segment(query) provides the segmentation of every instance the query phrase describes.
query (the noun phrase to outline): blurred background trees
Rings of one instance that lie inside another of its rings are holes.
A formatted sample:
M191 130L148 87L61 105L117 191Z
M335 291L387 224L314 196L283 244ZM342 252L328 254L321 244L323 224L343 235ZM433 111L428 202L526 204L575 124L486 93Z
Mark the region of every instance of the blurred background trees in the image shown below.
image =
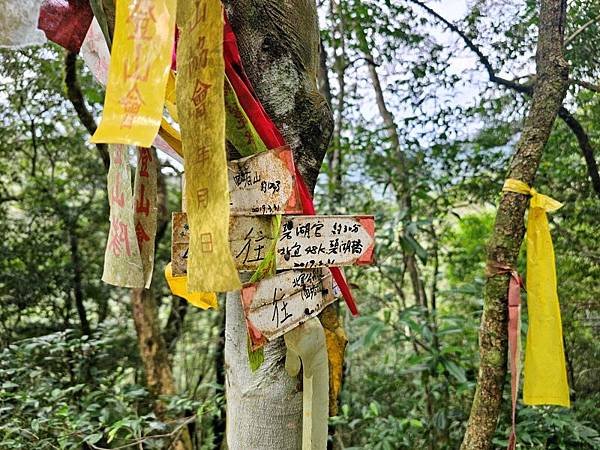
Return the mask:
M315 195L321 213L375 213L378 245L375 266L345 272L354 287L362 317L351 320L342 303L339 308L349 340L339 412L332 420L332 448L407 449L456 449L460 444L469 412L477 370L477 334L482 304L486 242L492 227L494 209L529 100L537 17L537 2L455 1L450 2L323 0L319 5L323 42L319 86L333 108L336 127ZM170 296L161 272L169 257L169 228L159 242L153 286L163 338L168 346L177 394L160 399L167 413L158 418L155 413L156 394L147 388L131 313L131 291L104 285L100 280L108 222L105 168L69 101L64 84L64 53L51 44L40 48L1 52L0 214L0 449L74 449L102 447L165 448L188 427L195 448L219 448L224 430L222 348L223 311L200 311ZM600 248L597 241L600 204L588 151L600 148L600 22L600 4L591 0L569 2L566 53L571 66L572 83L564 106L587 136L588 153L568 121L557 121L534 187L566 205L550 217L555 247L572 409L520 407L518 414L520 449L600 449L599 416ZM179 167L165 159L162 168L169 212L180 209ZM91 112L98 117L104 93L78 61L79 81ZM508 385L504 410L494 443L497 448L505 448L509 418Z

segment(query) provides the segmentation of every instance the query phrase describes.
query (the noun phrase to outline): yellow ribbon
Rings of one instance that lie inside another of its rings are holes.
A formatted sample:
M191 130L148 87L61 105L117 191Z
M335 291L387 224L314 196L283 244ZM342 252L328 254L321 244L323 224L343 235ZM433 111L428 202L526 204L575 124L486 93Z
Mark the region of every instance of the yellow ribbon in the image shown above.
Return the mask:
M115 35L113 42L103 115L99 127L90 140L95 143L117 143L135 145L142 147L150 147L160 127L167 83L170 71L177 1L173 0L117 0L116 5Z
M188 263L188 289L193 292L224 292L241 289L241 284L229 244L229 226L230 206L225 139L224 75L223 42L223 12L220 0L205 0L201 2L179 2L177 21L181 31L178 47L178 69L176 87L176 101L181 131L184 166L186 177L185 195L187 204L187 215L190 232Z
M527 303L529 323L526 342L523 399L524 403L529 405L550 404L569 407L570 403L563 344L561 317L558 298L554 251L546 213L555 211L563 205L559 202L538 192L523 182L515 179L506 179L502 192L513 192L531 196L527 226Z
M187 276L173 276L172 273L171 263L169 262L165 268L165 277L172 293L175 295L183 298L193 305L202 309L217 308L217 298L215 293L195 292L189 292L187 288Z

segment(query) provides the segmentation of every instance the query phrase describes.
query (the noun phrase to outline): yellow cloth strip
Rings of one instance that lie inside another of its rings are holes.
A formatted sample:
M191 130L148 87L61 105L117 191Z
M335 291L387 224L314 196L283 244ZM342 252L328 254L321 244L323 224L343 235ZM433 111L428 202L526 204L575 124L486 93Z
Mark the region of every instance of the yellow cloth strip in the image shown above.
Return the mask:
M188 289L192 292L221 292L241 289L241 284L229 246L229 227L230 205L228 183L228 173L225 144L224 67L223 52L223 14L220 0L203 0L199 2L180 2L177 21L182 33L178 48L178 71L176 87L176 96L181 130L186 181L185 191L190 238L188 262Z
M171 63L171 55L174 39L176 0L116 0L116 9L115 33L113 42L106 95L102 120L91 141L95 143L117 143L134 145L142 147L150 147L159 129L164 105L165 91Z
M174 277L173 275L170 261L165 268L165 277L170 289L173 294L183 298L193 305L202 309L217 308L217 298L215 293L195 292L192 293L187 290L187 276Z
M159 133L164 140L174 149L176 153L183 157L183 152L180 132L173 127L165 118L162 118Z
M570 403L563 344L562 328L557 286L554 251L546 213L555 211L563 205L551 198L538 192L521 181L514 179L507 179L502 190L506 192L513 192L531 196L527 226L527 275L526 280L528 316L529 320L525 356L523 402L530 405L551 404L569 407Z

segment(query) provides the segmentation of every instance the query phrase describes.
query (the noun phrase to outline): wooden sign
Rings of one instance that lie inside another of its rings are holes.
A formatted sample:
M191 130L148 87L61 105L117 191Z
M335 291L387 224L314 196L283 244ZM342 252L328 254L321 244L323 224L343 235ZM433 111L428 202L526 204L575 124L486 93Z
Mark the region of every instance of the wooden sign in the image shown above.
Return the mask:
M288 214L301 214L302 210L295 180L295 172L293 158L291 149L287 146L260 153L228 163L230 203L232 215L265 215Z
M189 248L189 226L187 222L187 214L183 212L176 212L172 214L172 246L171 251L172 273L173 276L181 276L187 274L187 264Z
M331 274L328 269L315 269L311 270L288 270L256 283L245 284L241 292L242 301L246 323L252 346L254 350L262 346L266 343L282 335L318 314L328 305L339 298L331 294L327 296L323 288L326 278L332 279Z
M374 247L374 216L360 216L284 216L281 224L280 235L276 248L277 256L276 263L277 269L309 269L332 266L365 265L372 263ZM273 239L272 217L232 216L230 220L230 247L238 270L255 270L264 258ZM172 259L174 276L182 275L186 273L189 238L189 229L184 213L173 213Z

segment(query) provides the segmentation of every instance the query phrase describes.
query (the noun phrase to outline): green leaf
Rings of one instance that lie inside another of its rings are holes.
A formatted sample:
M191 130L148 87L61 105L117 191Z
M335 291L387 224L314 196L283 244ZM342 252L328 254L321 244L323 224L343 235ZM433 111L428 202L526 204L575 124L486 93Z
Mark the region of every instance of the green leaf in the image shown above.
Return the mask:
M465 383L467 381L464 369L453 362L449 360L444 360L443 363L445 367L448 371L455 379L461 383Z
M92 444L94 444L101 440L103 435L102 433L95 433L90 435L89 435L85 438L85 442Z

